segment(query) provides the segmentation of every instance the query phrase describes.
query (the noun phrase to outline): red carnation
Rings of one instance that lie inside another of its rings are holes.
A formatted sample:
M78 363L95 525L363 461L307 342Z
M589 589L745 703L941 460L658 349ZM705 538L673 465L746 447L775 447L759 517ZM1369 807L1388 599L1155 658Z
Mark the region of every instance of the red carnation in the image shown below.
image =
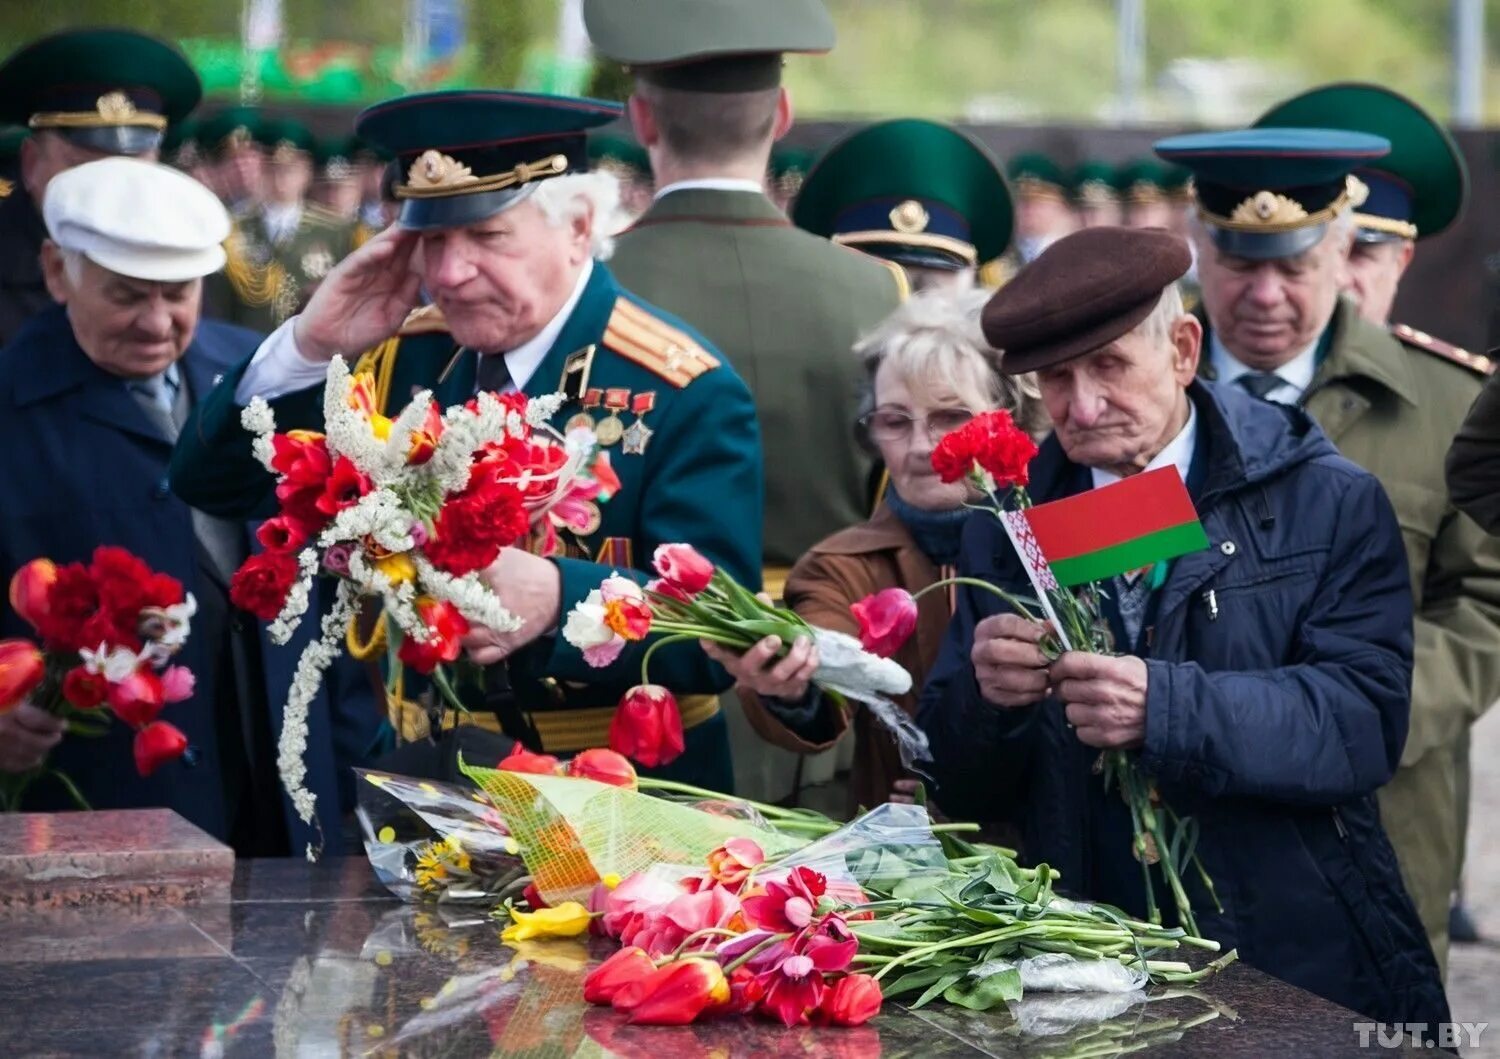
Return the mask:
M298 579L299 569L296 557L288 553L264 552L249 558L236 572L231 580L230 591L231 600L236 606L253 614L263 621L273 621L280 612L290 589Z
M438 568L456 576L485 568L495 561L502 547L514 545L525 536L530 526L521 492L513 485L476 472L464 490L448 499L434 522L434 534L424 547L427 557Z
M461 652L461 638L469 632L470 624L452 603L424 596L416 602L415 609L426 627L426 639L420 642L409 636L402 641L398 654L400 661L423 674L430 674L439 665L455 661Z
M348 457L340 456L333 466L332 472L324 484L321 493L315 503L317 510L327 516L332 516L356 503L373 488L373 483Z
M46 613L38 616L38 631L46 648L62 651L76 651L84 647L95 647L99 641L88 642L83 626L97 611L99 604L98 588L88 569L79 563L71 563L58 568L55 581L49 592Z
M944 482L955 482L974 472L975 465L992 476L997 486L1026 486L1029 480L1029 463L1038 451L1034 441L1015 424L1009 412L996 410L975 417L962 427L947 434L936 446L931 457L931 464Z

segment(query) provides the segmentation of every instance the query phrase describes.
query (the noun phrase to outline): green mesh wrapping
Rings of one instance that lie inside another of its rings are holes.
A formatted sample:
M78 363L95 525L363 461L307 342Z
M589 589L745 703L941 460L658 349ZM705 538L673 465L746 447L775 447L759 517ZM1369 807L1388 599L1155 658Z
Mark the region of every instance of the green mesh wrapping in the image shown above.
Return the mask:
M607 874L623 878L661 863L704 866L709 852L735 837L754 840L770 857L799 848L806 841L646 794L585 779L518 773L460 764L464 773L489 795L519 843L540 895L551 904L572 900L586 903L594 886Z

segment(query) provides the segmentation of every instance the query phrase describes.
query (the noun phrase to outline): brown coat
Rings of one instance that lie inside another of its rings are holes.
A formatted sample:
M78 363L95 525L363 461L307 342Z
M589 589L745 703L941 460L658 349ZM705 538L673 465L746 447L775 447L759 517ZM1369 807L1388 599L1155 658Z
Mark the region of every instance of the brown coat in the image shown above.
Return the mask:
M797 562L788 579L784 595L787 604L814 626L857 635L857 626L849 609L851 604L884 588L903 587L914 593L940 579L940 570L922 553L898 518L883 503L870 520L839 532L818 543ZM894 780L905 776L896 748L882 727L863 710L857 710L853 719L856 747L850 790L852 806L872 807L888 799ZM913 675L913 689L897 703L912 715L927 672L936 659L951 612L950 594L940 590L920 599L917 631L893 658ZM835 734L825 743L810 743L780 721L754 694L743 689L739 693L747 720L757 733L773 744L798 753L815 753L827 749L844 736L851 722L832 701L825 701L826 724Z

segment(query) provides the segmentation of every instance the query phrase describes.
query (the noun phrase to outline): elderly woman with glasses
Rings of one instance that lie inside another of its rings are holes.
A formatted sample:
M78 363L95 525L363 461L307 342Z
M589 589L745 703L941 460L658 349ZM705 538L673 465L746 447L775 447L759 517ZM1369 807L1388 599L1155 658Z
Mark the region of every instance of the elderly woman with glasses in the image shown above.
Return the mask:
M938 441L981 411L1006 407L1023 428L1038 434L1047 423L1034 381L1028 376L1006 377L997 372L1000 356L984 342L977 317L990 292L934 290L914 296L855 347L867 370L871 409L857 424L860 441L877 450L889 472L889 483L872 519L826 538L800 559L787 580L784 600L814 626L858 634L849 605L872 593L899 586L915 593L953 571L968 498L964 483L944 484L933 471L929 457ZM800 640L781 656L783 644L772 636L741 655L705 643L705 649L735 677L748 721L764 739L795 752L814 753L831 747L853 723L856 745L850 788L852 806L871 806L894 797L909 801L911 787L893 740L865 709L856 709L851 717L809 684L818 661L811 643ZM920 599L918 629L894 657L913 675L913 690L898 703L911 714L950 617L950 595L934 592Z

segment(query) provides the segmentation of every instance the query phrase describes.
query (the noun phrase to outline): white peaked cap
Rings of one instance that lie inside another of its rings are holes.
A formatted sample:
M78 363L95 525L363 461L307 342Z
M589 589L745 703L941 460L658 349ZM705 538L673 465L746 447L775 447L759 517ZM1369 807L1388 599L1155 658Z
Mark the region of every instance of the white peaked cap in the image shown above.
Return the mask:
M182 282L205 276L223 268L226 258L222 245L231 232L230 216L216 196L201 183L171 167L131 157L108 157L66 170L50 180L44 193L43 216L50 237L60 248L78 251L100 267L123 276L149 281Z

